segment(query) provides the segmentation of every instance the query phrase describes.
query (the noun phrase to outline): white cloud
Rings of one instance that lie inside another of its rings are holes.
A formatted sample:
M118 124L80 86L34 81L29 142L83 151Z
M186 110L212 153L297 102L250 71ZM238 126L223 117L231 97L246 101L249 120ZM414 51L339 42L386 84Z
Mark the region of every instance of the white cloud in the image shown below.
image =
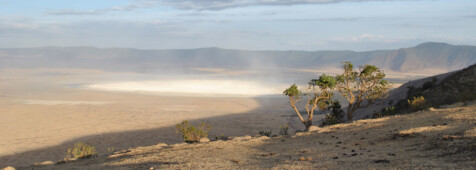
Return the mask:
M333 3L354 2L379 1L403 1L401 0L146 0L152 2L157 2L164 5L172 6L179 9L188 10L219 10L231 8L250 6L268 6L277 5L284 6L304 4L329 4Z
M208 10L221 10L225 9L242 7L251 6L287 6L305 4L330 4L334 3L357 2L380 1L405 1L403 0L134 0L132 3L124 6L118 6L107 8L87 10L74 10L66 9L55 11L51 11L46 14L53 15L98 15L103 14L114 11L129 11L134 10L140 8L148 8L160 5L163 6L170 6L178 9L185 10L195 10L199 11ZM273 15L273 13L267 15Z
M51 11L47 12L47 14L52 15L98 15L105 14L109 12L118 11L130 11L141 8L148 8L154 6L157 2L136 0L132 3L124 6L116 6L108 8L95 9L89 10L76 10L66 9Z
M91 10L76 10L62 9L64 10L51 11L46 14L53 15L96 15L103 14L107 11L101 9Z

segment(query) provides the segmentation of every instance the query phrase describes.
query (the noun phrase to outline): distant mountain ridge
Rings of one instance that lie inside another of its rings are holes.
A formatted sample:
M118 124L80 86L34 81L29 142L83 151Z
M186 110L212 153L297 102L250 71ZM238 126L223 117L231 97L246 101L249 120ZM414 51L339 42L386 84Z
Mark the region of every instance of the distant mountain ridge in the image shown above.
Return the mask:
M373 64L385 69L400 72L412 72L419 73L431 70L441 73L460 69L476 63L476 46L457 45L429 42L412 47L393 50L381 50L361 52L349 51L255 51L214 48L155 50L146 50L122 48L67 47L52 47L5 49L0 49L0 68L56 67L79 68L97 68L111 70L154 71L165 69L175 69L195 67L214 67L234 69L268 69L299 68L338 67L342 61L351 61L356 65Z

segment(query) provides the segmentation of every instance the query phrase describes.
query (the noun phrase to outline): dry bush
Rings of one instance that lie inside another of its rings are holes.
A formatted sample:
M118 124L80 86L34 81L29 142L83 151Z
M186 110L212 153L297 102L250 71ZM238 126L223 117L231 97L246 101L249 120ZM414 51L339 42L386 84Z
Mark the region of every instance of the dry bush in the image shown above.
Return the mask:
M281 126L280 125L280 130L279 135L288 135L288 133L289 125L285 124Z
M428 108L427 102L426 101L424 97L422 96L418 96L420 97L413 97L413 99L409 100L408 99L408 103L409 105L411 110L414 111L424 110L424 109Z
M66 160L70 160L74 158L77 159L87 158L92 157L97 155L97 153L95 147L91 145L86 144L82 142L77 142L79 143L75 143L73 148L69 148L67 152L67 154L65 158Z
M198 142L201 138L204 138L208 136L208 132L211 128L211 126L209 124L203 123L199 126L197 127L191 126L187 119L181 123L176 125L176 133L182 133L185 142L190 143Z
M381 110L380 112L377 112L373 114L373 118L379 118L383 117L388 116L396 115L397 113L394 106L390 106L382 109Z
M271 130L267 131L266 130L264 131L259 131L259 133L262 137L263 136L271 137L272 133L272 131Z

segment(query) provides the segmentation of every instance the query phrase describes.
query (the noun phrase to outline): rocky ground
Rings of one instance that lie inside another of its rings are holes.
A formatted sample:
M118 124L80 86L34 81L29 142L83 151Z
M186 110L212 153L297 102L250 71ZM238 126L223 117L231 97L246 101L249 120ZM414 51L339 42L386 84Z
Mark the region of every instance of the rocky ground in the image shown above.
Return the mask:
M268 137L248 136L236 137L226 141L220 140L207 143L189 144L184 143L171 145L161 144L119 151L106 155L61 164L38 166L32 166L16 169L191 169L314 169L318 168L337 169L386 169L390 168L413 169L473 169L476 165L476 111L476 102L462 104L457 104L436 109L431 108L427 110L405 115L400 115L374 119L361 120L322 128L318 128L311 132L304 132L289 136Z

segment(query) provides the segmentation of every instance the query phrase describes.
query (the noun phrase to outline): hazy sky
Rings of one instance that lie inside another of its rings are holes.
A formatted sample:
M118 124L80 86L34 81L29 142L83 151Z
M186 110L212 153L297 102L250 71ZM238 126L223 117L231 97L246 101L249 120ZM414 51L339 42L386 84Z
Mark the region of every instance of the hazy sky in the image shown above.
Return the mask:
M127 47L146 49L155 49L217 47L233 49L266 50L361 50L389 49L414 46L419 43L433 41L467 45L476 45L476 0L220 0L52 0L0 0L0 48L13 47L62 46Z

